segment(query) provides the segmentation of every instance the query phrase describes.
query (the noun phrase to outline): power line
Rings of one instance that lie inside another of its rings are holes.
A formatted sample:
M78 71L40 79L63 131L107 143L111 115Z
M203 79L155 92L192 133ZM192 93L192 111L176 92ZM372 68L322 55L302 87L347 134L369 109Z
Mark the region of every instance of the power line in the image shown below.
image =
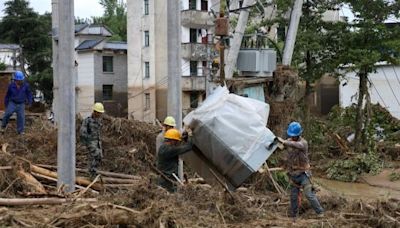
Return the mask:
M400 107L400 103L391 85L389 81L385 72L384 68L382 68L382 71L386 80L386 81L388 84L390 89L394 96L396 101L397 101L397 102Z
M379 98L382 102L385 107L388 107L385 102L381 95L374 84L372 82L369 78L368 80L371 85L375 90L378 95Z
M393 70L398 83L399 83L400 86L400 80L398 76L394 66L392 65Z

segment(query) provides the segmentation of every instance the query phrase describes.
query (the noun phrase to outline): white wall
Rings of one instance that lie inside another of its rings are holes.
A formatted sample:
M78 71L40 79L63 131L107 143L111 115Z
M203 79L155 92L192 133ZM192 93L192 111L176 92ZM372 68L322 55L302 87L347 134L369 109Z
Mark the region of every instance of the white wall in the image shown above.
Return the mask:
M84 117L89 116L92 111L91 110L95 100L94 97L95 92L94 91L94 56L93 52L86 52L78 54L79 60L79 64L77 68L77 90L78 88L77 97L77 113L80 113Z
M369 90L371 97L371 102L375 104L378 103L387 108L392 115L400 119L400 66L379 66L376 73L371 73L369 77L372 83L372 85ZM357 95L359 83L358 78L354 72L346 73L345 79L341 81L341 85L339 87L340 94L339 95L340 103L341 107L347 107L353 104L357 103L358 93Z

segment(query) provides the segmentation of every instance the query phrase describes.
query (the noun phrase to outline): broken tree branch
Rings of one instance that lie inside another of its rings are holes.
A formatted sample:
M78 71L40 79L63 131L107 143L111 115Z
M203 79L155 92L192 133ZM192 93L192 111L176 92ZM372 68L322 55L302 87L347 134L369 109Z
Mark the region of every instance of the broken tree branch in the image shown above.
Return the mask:
M62 204L71 202L75 201L80 202L88 202L90 203L97 202L97 199L93 198L80 198L75 200L71 199L69 199L63 198L65 199L57 198L0 198L0 205L3 206L16 206L37 205L51 205Z

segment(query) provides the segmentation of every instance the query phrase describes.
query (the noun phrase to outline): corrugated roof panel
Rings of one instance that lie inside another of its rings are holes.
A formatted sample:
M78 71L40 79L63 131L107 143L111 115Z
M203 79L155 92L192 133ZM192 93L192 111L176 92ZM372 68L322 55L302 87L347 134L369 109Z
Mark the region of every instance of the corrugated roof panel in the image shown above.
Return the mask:
M103 40L86 40L84 41L80 44L79 45L76 49L77 50L82 50L91 49L93 48L101 42Z

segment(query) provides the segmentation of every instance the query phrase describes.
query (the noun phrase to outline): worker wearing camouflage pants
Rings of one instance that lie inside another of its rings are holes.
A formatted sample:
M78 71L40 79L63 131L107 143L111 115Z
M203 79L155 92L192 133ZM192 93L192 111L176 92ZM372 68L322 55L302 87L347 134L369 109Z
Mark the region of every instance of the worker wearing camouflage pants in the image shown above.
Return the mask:
M80 136L81 142L85 145L88 150L89 160L89 166L88 170L91 178L95 177L97 173L97 170L100 164L103 157L101 141L101 130L102 126L101 117L104 112L104 106L100 103L96 103L93 107L93 111L92 115L86 118L82 123L80 130Z

